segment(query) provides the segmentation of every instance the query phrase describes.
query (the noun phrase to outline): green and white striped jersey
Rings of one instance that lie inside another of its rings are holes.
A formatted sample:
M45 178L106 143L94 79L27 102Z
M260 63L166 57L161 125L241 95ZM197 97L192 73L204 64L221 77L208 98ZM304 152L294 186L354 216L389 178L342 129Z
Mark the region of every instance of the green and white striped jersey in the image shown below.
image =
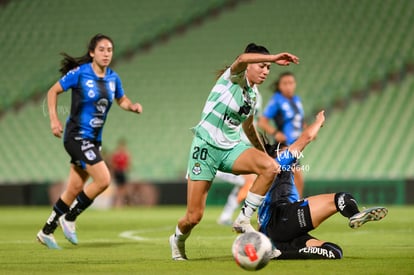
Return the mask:
M229 67L220 77L210 93L202 113L201 120L198 125L192 129L195 135L206 141L211 145L223 149L231 149L239 143L241 138L241 125L248 117L254 114L258 91L256 86L250 87L244 72L235 75L231 75L231 71Z

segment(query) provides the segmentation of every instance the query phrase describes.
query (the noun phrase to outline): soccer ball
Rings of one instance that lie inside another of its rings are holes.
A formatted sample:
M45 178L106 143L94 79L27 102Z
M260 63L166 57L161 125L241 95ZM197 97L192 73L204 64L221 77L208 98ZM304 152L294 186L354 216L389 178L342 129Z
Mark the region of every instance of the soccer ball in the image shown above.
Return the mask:
M241 268L252 271L261 269L267 265L271 258L273 247L271 242L268 237L263 234L259 232L249 232L240 235L236 238L233 244L232 249L232 253L234 258L236 262Z

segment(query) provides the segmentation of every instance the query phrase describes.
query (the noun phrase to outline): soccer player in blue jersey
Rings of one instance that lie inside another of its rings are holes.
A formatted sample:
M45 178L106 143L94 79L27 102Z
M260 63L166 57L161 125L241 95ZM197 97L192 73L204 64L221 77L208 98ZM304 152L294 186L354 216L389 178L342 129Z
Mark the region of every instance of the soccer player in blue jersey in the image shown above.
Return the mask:
M110 185L110 173L100 154L103 128L109 110L114 100L124 110L138 113L142 113L142 106L138 103L132 103L124 93L119 76L108 67L112 60L114 44L111 38L101 34L97 34L90 40L87 52L84 56L77 58L72 57L64 53L64 57L60 71L63 76L49 90L47 95L51 129L52 133L58 138L62 137L63 127L57 116L57 96L64 91L72 89L71 111L66 123L63 139L64 146L71 159L71 164L66 189L53 207L52 212L44 226L37 234L38 241L51 249L60 249L53 236L53 234L59 223L66 238L73 244L78 244L75 226L75 220L86 208L92 204L93 200ZM92 182L85 186L85 182L92 177Z
M296 82L294 74L290 72L282 72L274 83L274 94L265 108L263 113L258 122L258 126L264 130L268 134L274 137L275 140L279 143L290 145L299 137L304 127L304 112L301 100L299 96L295 94L296 88ZM294 171L295 185L301 198L303 194L304 184L302 170L300 169L295 169ZM274 125L270 122L273 121Z
M324 221L331 216L338 212L348 219L350 228L358 228L367 222L379 220L386 216L388 210L383 207L373 207L359 212L357 203L355 199L351 194L343 192L317 195L300 200L296 187L293 181L293 174L291 166L281 166L282 171L276 177L263 202L258 212L259 230L270 238L276 248L274 251L274 257L278 259L341 259L343 255L342 249L336 244L320 240L308 234L308 232L316 228ZM279 151L274 157L278 158L278 155L284 155L283 151ZM294 144L302 142L300 137Z

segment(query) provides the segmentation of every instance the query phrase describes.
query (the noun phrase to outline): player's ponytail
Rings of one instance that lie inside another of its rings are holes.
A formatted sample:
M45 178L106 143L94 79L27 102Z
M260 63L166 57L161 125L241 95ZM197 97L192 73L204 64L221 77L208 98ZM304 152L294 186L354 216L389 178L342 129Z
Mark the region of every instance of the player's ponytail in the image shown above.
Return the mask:
M59 70L62 75L64 75L71 70L83 64L92 62L92 58L89 53L94 51L96 47L98 42L104 39L109 40L114 48L114 45L113 40L109 37L105 35L101 34L97 34L93 37L92 37L88 45L88 51L83 56L79 57L73 57L69 55L66 53L61 53L62 57L63 55L63 59L61 62L61 67Z
M270 54L270 53L266 47L253 43L249 43L246 47L244 53L257 53L266 54ZM225 68L221 69L216 72L216 79L220 78L220 76L231 66L225 66Z
M280 92L280 88L279 85L282 78L287 76L291 76L295 77L295 75L291 72L288 71L280 73L277 79L272 83L271 88L274 92L275 93Z

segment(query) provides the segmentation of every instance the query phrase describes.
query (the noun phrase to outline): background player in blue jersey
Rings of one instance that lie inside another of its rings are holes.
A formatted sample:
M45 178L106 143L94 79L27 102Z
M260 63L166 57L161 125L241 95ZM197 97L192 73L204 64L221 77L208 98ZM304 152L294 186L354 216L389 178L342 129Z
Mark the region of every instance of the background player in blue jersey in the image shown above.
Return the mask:
M282 72L274 83L274 94L265 108L263 113L258 122L258 126L264 130L268 134L274 137L276 141L282 144L291 145L300 135L304 127L304 113L302 103L299 96L295 95L296 87L296 82L294 74L290 72ZM299 165L294 170L295 183L300 197L303 195L304 184L303 175Z
M293 174L291 170L292 166L285 166L275 179L264 200L258 212L259 230L270 238L275 246L274 256L278 259L341 259L343 255L341 248L336 244L319 240L308 234L308 232L316 228L324 221L331 216L338 212L349 219L349 226L352 228L357 228L369 221L374 221L379 220L386 216L388 210L383 207L375 207L359 211L355 198L350 194L343 192L317 195L301 200L299 196L295 185L293 181ZM302 135L292 146L299 142L304 145L306 144L301 141ZM283 155L283 151L278 153Z
M62 137L63 127L57 116L57 95L72 88L71 111L66 123L63 141L65 149L72 159L66 189L53 207L52 213L42 229L37 235L37 239L43 244L52 249L60 249L52 235L59 223L67 240L74 244L78 243L75 227L75 220L87 207L91 205L94 199L107 188L110 183L110 174L108 168L103 160L100 152L102 139L102 132L108 112L114 99L123 110L139 113L143 112L140 103L132 103L124 93L119 76L108 67L112 59L114 47L112 39L102 34L97 34L90 40L87 52L83 57L75 58L65 54L60 71L63 76L49 90L47 95L51 129L53 134L58 138ZM93 178L92 182L84 186L89 177Z

